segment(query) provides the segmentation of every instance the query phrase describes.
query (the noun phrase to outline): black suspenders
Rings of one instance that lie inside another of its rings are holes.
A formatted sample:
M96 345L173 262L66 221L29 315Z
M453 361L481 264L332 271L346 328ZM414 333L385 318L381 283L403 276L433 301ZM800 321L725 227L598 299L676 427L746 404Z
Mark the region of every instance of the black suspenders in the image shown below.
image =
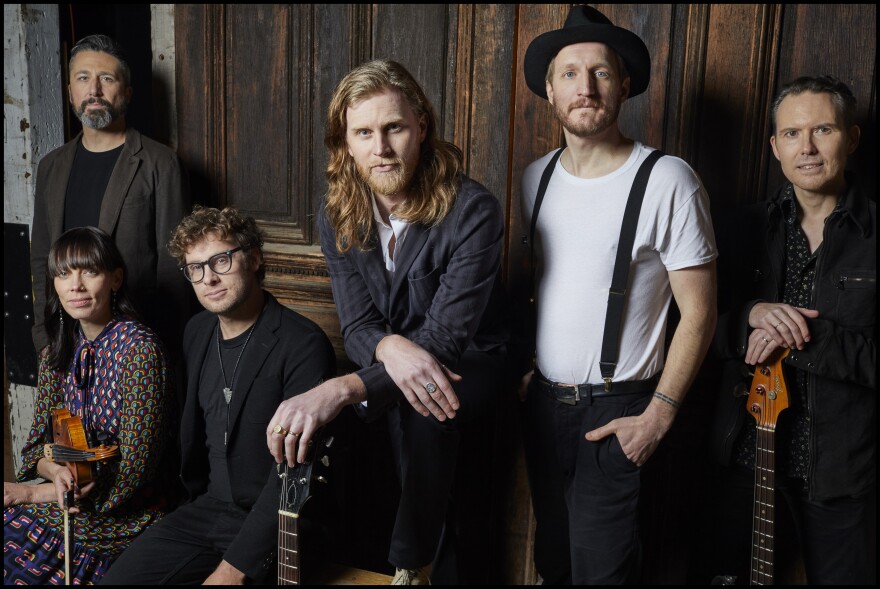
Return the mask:
M639 216L647 184L654 165L664 154L658 150L653 150L641 165L637 173L628 198L622 223L614 269L609 294L600 359L600 369L605 385L605 392L610 394L613 386L612 382L619 354L620 334L626 297L632 250ZM544 171L540 181L532 213L529 242L531 253L533 291L535 270L534 243L538 213L555 166L563 150L559 149L553 156Z

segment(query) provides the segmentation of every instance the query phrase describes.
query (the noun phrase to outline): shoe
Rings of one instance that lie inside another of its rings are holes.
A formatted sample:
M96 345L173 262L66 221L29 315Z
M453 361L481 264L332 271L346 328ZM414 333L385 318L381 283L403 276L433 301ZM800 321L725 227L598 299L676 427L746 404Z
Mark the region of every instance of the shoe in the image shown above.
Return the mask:
M394 576L391 585L430 585L430 581L431 565L415 569L403 569L397 568Z

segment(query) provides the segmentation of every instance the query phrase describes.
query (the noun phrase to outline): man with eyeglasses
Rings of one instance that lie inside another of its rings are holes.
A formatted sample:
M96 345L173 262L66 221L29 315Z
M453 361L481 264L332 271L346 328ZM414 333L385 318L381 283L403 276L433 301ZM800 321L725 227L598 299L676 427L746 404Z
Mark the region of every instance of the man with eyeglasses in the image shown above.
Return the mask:
M278 525L279 479L273 459L264 446L264 433L270 418L281 401L312 388L335 375L335 354L325 333L312 321L285 307L261 287L265 274L261 232L252 217L241 217L236 210L198 207L177 226L168 247L205 310L189 321L184 334L187 393L181 426L181 477L189 501L151 528L126 550L103 581L108 584L238 584L264 581L275 565ZM318 527L315 535L308 545L321 540ZM308 533L309 523L299 529Z

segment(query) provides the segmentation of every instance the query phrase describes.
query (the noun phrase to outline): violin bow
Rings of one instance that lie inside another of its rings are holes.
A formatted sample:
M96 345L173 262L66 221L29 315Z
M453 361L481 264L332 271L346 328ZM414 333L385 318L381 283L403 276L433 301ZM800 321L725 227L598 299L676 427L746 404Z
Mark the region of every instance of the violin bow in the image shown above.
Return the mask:
M70 537L69 512L70 506L73 501L74 491L70 490L64 493L64 503L63 507L64 513L64 550L65 560L64 565L65 585L71 585L70 576Z

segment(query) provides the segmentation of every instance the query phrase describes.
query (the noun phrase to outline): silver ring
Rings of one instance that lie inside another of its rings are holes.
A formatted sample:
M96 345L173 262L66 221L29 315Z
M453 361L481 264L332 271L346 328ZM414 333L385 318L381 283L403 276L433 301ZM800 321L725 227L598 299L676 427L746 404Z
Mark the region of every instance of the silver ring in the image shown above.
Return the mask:
M778 327L784 322L782 321L781 321L772 327L774 327L774 329L778 329Z
M762 339L765 343L769 344L770 342L771 341L766 338L767 337L762 337Z
M436 392L437 391L437 387L433 382L429 382L424 385L425 389L428 394L432 394Z

